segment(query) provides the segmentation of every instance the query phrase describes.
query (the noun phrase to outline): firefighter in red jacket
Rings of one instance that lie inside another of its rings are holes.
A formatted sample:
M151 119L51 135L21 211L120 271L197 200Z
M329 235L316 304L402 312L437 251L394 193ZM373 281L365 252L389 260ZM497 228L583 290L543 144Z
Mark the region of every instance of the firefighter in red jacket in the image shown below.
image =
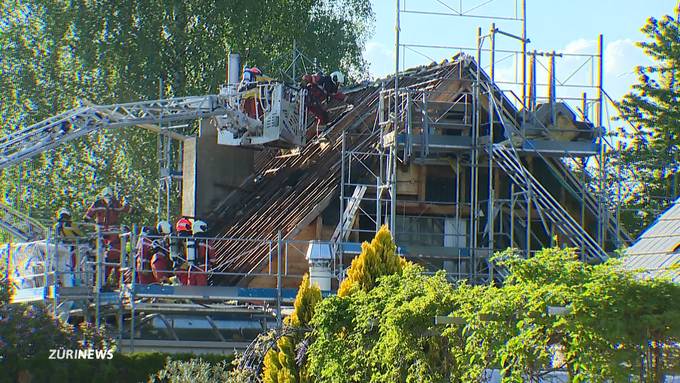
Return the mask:
M195 276L195 284L201 286L206 286L208 281L208 274L212 267L215 261L214 249L211 244L212 240L197 238L195 241L197 253L196 256L196 267L198 272ZM204 236L208 228L206 223L197 219L194 223L192 228L194 237L199 237Z
M208 277L208 273L214 261L214 249L210 244L210 240L198 238L199 236L207 231L207 223L196 219L191 226L193 236L186 239L186 263L180 269L176 271L177 278L182 285L203 286L207 286Z
M139 239L136 246L136 282L142 284L149 284L154 282L154 280L150 265L153 254L153 238L149 237L157 234L149 227L143 227L141 231Z
M100 230L104 233L102 238L104 246L108 247L105 258L107 263L116 263L120 261L121 246L120 239L118 234L121 214L131 212L131 207L124 198L122 204L113 194L111 187L105 187L100 194L97 200L89 207L84 216L84 220L88 221L94 220ZM116 271L118 268L108 264L105 269L105 276L109 277L112 271Z
M167 283L172 274L172 268L168 250L162 240L157 239L153 241L152 245L153 251L153 255L150 262L153 278L156 283Z
M307 110L316 117L317 125L317 131L329 122L329 115L323 103L333 99L347 103L347 96L338 89L344 83L345 77L341 72L336 71L327 76L321 73L304 75L302 79L302 86L308 90L306 101Z

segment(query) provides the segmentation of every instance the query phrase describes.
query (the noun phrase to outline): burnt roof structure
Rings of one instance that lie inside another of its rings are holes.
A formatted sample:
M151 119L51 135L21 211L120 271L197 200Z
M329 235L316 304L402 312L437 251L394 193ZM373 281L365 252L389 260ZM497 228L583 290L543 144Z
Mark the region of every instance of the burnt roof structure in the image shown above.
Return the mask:
M333 121L319 139L292 153L262 151L256 155L254 174L220 203L209 218L223 240L217 246L218 271L242 275L222 276L213 282L220 284L245 284L243 274L257 273L271 257L272 243L279 237L292 240L326 210L343 211L342 206L350 203L352 193L359 185L343 176L343 162L365 178L381 172L393 172L395 178L382 184L365 185L379 190L374 199L364 197L360 210L373 220L350 217L358 240L365 239L380 221L387 223L387 205L394 204L397 242L405 256L421 260L435 268L445 268L462 278L482 273L490 278L502 277L502 270L494 270L488 261L491 252L508 247L517 247L528 253L557 242L581 248L585 261L598 262L606 257L605 248L611 250L627 237L610 215L602 215L598 201L560 159L591 156L597 153L597 131L588 121L580 121L566 104L540 105L534 110L523 112L489 78L468 55L459 55L450 61L412 69L399 74L400 103L396 124L388 126L394 117L393 106L392 78L362 85L348 91L353 108L337 103L329 105ZM370 153L394 138L395 166L383 162L383 154L375 157ZM395 187L391 196L380 197L390 181ZM334 219L323 221L333 227L344 221L336 213ZM419 233L421 225L435 232ZM330 235L322 235L315 240L329 240Z

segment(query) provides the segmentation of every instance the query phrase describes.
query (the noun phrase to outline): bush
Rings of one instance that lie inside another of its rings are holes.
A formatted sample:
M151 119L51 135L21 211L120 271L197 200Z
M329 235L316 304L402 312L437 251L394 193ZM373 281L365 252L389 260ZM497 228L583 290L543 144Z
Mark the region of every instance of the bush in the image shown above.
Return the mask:
M177 371L177 367L188 361L190 366L196 356L192 354L168 354L156 352L149 353L115 354L112 360L50 360L47 353L42 353L28 359L17 360L14 364L0 363L0 383L18 381L20 375L30 375L30 382L52 383L97 381L102 383L145 382L149 381L151 375L157 375L161 370ZM229 355L205 355L200 358L201 365L213 368L229 366L233 356ZM154 380L158 382L179 382L183 380ZM203 382L195 380L191 383Z

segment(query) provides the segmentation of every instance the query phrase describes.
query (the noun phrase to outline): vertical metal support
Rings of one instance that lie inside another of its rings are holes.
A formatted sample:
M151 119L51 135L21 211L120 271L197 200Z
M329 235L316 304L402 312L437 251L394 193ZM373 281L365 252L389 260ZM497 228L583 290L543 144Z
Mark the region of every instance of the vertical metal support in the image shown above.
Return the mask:
M134 345L135 323L135 294L136 284L137 262L131 262L131 267L132 271L129 291L130 313L130 352L134 352ZM123 303L122 300L120 303L122 308ZM137 232L134 229L133 232Z
M399 59L400 37L400 0L396 0L396 13L395 36L395 63L394 86L394 105L393 126L394 136L390 148L390 156L388 159L390 163L389 169L391 173L388 177L390 180L390 221L389 225L393 236L396 240L396 159L398 123L399 103Z
M49 284L49 271L51 268L51 260L49 256L49 254L46 254L44 267L43 282L43 286L45 293L46 293L49 287L48 282ZM49 234L46 240L46 253L50 252L49 251L50 238L51 236Z
M388 159L390 162L390 170L391 174L389 175L390 179L390 223L389 227L393 237L396 243L397 238L396 217L397 193L397 182L396 178L397 154L396 125L395 128L395 136L390 146L390 158Z
M495 62L495 40L496 28L495 23L491 23L490 34L490 77L492 84L495 80L494 70Z
M493 156L494 118L495 106L493 90L493 86L488 86L488 99L489 111L488 115L489 133L487 146L488 150L488 169L487 173L488 177L488 184L487 191L488 195L487 214L488 212L487 223L488 230L487 234L488 244L488 257L490 257L493 252L494 246L494 194L493 171ZM493 268L488 258L487 257L487 262L489 269L489 273L490 282L493 275ZM492 50L491 54L493 58L494 43L494 35L492 32Z
M396 0L396 9L395 32L395 63L394 86L394 104L395 102L394 111L395 115L394 116L396 123L397 105L399 101L398 95L399 83L399 59L400 37L400 0Z
M59 303L59 263L59 245L55 232L54 247L54 261L53 288L53 314L56 318L57 312L57 307ZM46 255L49 259L50 255L49 248L50 247L49 240L51 236L51 229L48 228L46 243Z
M422 140L421 147L422 145L421 154L421 158L426 158L429 154L429 145L430 131L429 116L427 112L428 107L427 96L426 92L423 92L422 97Z
M587 97L587 93L585 92L583 92L582 97L582 110L583 116L582 121L584 121L584 122L588 120L588 112Z
M162 217L161 213L162 211L162 195L164 191L164 176L165 172L164 165L164 156L165 152L164 147L163 132L162 117L162 113L159 118L161 118L158 124L160 132L157 138L157 157L159 173L158 185L157 206L157 220L161 221ZM164 83L162 77L159 80L159 100L163 100L163 89Z
M346 134L343 130L341 137L341 171L340 194L340 205L339 224L341 225L340 240L345 239L345 233L343 232L344 226L342 223L344 222L345 202L345 184L347 181L345 173L346 169L345 161L347 154ZM343 250L341 245L335 244L336 253L334 255L333 253L335 269L334 271L339 281L342 279L343 271ZM381 190L379 186L377 189L377 204L380 205L380 194ZM380 160L380 165L382 170L382 157Z
M532 211L531 213L532 200L533 196L532 195L532 183L528 182L526 194L527 208L527 212L526 237L527 259L531 254L531 218Z
M511 182L510 185L511 189L510 190L510 247L514 249L514 220L515 198L514 183Z
M282 248L283 244L282 237L282 232L279 230L277 234L277 277L276 304L277 326L280 329L282 326L281 308L282 294L282 270L281 266L282 258Z
M404 152L404 157L403 161L407 164L410 163L410 160L412 152L412 146L413 142L412 137L413 132L412 129L412 106L413 102L411 93L407 91L406 96L406 121L405 125L406 135L406 140Z
M386 178L385 169L385 159L384 146L382 143L379 147L378 159L379 167L379 177L376 181L376 209L375 220L376 232L378 231L382 223L382 196L384 187L384 183L383 183ZM381 129L381 135L384 133ZM383 139L381 137L381 142Z
M601 33L598 38L598 64L597 87L597 98L596 121L598 128L602 126L603 95L603 36Z
M530 58L529 65L529 80L528 99L529 97L528 104L528 109L532 111L536 109L536 97L537 97L536 93L537 89L536 84L536 59L537 53L535 50L529 54Z
M97 224L96 230L97 240L96 263L96 272L95 295L95 324L98 329L100 326L100 317L101 293L104 270L103 271L104 265L103 238L103 235L101 231L101 227Z
M605 134L603 124L603 35L601 33L598 39L598 73L597 96L598 100L597 115L598 140L599 170L599 179L598 212L598 242L600 247L604 248L606 232L606 226L605 222L606 212L605 196L606 158L606 148L604 144L604 140Z
M296 70L297 52L296 41L294 38L293 43L293 52L292 71L292 79L295 84L296 81Z
M470 226L470 263L468 272L470 280L476 283L476 262L477 240L479 216L478 211L478 189L479 185L478 170L478 149L481 124L481 104L479 101L481 81L480 70L482 42L481 27L477 29L477 55L476 76L474 84L473 98L474 108L474 120L472 128L472 145L470 159L470 206L470 215L471 219Z
M526 122L526 113L527 105L526 96L527 86L526 69L527 47L527 39L526 16L526 0L522 0L522 92L523 114L523 122Z
M548 90L548 101L550 105L551 117L551 124L554 126L556 122L556 84L555 61L555 51L548 55L549 57Z

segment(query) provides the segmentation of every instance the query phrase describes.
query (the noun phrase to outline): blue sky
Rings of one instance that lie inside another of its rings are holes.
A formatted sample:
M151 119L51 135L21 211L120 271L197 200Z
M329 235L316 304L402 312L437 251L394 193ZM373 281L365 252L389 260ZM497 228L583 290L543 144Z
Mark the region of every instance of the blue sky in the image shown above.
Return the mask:
M560 53L597 54L597 37L601 32L604 36L604 89L616 99L626 92L636 79L632 68L650 63L635 43L644 37L640 30L649 16L660 17L666 14L672 14L677 2L673 0L527 0L527 34L531 41L527 49L542 51L554 50ZM478 26L486 34L493 21L488 19L429 15L402 14L401 42L412 44L473 47ZM394 71L394 28L396 0L371 0L376 14L375 33L366 46L365 56L369 64L372 77L381 77ZM488 14L514 16L516 0L400 0L410 10L436 12L452 12L447 7L466 10L477 7L471 14ZM587 57L564 57L557 59L556 64L558 81L574 84L592 84L593 62ZM407 67L429 63L433 59L440 61L457 53L457 49L440 49L414 48L417 52L408 49L403 57ZM497 53L496 58L497 79L513 81L517 73L514 55ZM522 45L512 39L502 36L497 38L497 49L520 50ZM517 34L521 34L521 23L513 21L496 21L496 26L502 30ZM570 96L577 90L565 88L560 95ZM539 82L546 76L538 70ZM488 58L482 57L482 63L488 63ZM581 70L569 77L582 64ZM541 59L546 66L546 59ZM518 7L522 1L517 0Z

